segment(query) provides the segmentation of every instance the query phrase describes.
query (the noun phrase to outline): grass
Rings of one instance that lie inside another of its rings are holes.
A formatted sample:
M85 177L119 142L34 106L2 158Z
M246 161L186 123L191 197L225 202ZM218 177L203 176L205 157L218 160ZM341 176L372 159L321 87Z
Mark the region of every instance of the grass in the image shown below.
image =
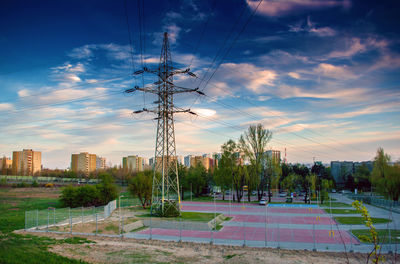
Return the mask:
M351 209L324 209L326 213L331 214L329 213L336 214L357 214L359 213L355 210Z
M50 252L47 250L49 246L55 244L59 243L55 239L51 239L46 237L24 236L11 233L7 234L0 235L0 263L13 263L17 264L34 263L59 263L63 264L66 263L70 264L77 263L87 263L79 260L69 259Z
M322 203L322 207L351 207L351 205L345 203L339 202L335 202L329 203L329 201L327 202L323 204Z
M337 221L341 224L348 224L357 225L361 225L365 224L364 219L361 217L334 217L336 221ZM391 220L383 218L371 218L373 223L375 224L386 223L391 222Z
M377 232L378 232L378 236L380 240L380 243L389 243L389 241L392 243L400 243L400 230L390 230L391 235L391 239L389 239L389 234L388 229L378 229ZM362 236L370 236L369 230L363 229L355 229L357 230L352 230L353 235L354 235L359 238L360 241L364 243L369 243L368 241L364 240Z
M49 246L61 243L91 243L87 240L76 238L71 238L63 240L57 240L45 237L40 237L29 235L19 235L10 232L24 228L25 220L25 210L41 210L50 207L59 208L61 205L57 199L47 198L26 198L10 197L8 194L11 188L0 188L0 263L30 264L31 263L87 263L82 261L71 259L52 253L47 250Z
M216 216L220 215L220 213L218 213L214 215L214 213L209 213L191 212L181 212L181 220L184 221L191 221L208 222L215 218L213 217ZM179 217L161 217L159 218L169 220L174 220L179 221ZM138 215L138 217L150 217L150 213L146 213L144 214ZM157 216L152 216L155 217L159 217Z

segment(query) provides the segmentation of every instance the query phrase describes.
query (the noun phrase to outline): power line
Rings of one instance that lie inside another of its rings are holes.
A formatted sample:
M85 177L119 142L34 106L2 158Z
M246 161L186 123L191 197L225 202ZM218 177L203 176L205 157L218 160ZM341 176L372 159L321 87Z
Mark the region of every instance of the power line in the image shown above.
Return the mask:
M200 35L200 37L195 47L195 49L192 55L192 57L189 65L188 68L190 68L192 64L199 47L200 44L204 36L205 31L209 23L212 13L213 12L209 12L211 13L210 14L207 19L205 23L204 24L202 31ZM214 10L216 4L216 0L214 0L211 7L211 10L212 11Z
M132 73L134 72L136 67L135 68L134 52L133 46L132 37L129 20L127 5L127 0L124 0L124 6L126 21L128 31L129 43L130 49L131 65L132 69ZM137 82L135 74L134 76L135 86L137 86Z

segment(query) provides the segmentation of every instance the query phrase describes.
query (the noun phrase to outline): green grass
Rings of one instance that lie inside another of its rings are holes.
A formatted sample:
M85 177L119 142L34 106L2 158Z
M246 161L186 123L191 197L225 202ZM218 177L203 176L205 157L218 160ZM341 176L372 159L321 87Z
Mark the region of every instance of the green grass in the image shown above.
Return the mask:
M77 238L71 238L63 240L57 240L49 238L30 235L19 235L10 232L24 228L25 222L25 210L41 210L50 207L60 208L61 205L57 199L31 198L17 198L8 196L9 188L0 188L0 263L30 264L31 263L87 263L77 260L71 259L52 253L47 250L50 245L62 243L90 243L89 241Z
M340 202L335 202L329 203L329 201L327 202L323 202L325 203L321 205L324 207L331 207L329 206L334 207L351 207L351 205L349 204L344 203Z
M327 209L324 209L326 213L331 214L329 213L336 214L357 214L359 213L355 210L351 209L330 209L332 210L325 208Z
M356 224L361 225L365 224L364 219L361 217L334 217L336 221L337 221L341 224ZM383 218L371 218L373 223L375 224L386 223L391 222L391 220Z
M48 246L59 243L54 239L44 237L28 236L24 236L10 233L8 234L4 234L0 236L0 263L12 263L16 264L37 263L62 263L60 264L69 263L71 264L76 263L87 263L79 260L69 259L50 252L47 250Z
M73 237L71 238L67 238L63 240L64 243L71 244L79 244L92 243L96 243L96 242L89 240L85 238L77 237Z
M378 229L377 231L380 243L389 243L389 241L392 243L400 243L400 230L390 230L391 239L389 239L389 234L388 229ZM361 242L365 243L369 243L369 242L363 239L362 236L370 236L369 230L362 229L358 229L356 230L352 230L352 233L357 237L358 237Z
M119 226L114 224L109 224L103 228L107 231L112 231L117 234L119 233Z
M220 215L220 213L218 213L214 215L214 213L209 213L191 212L181 212L181 220L184 221L191 221L208 222L215 218L213 217L216 216ZM162 219L170 220L174 220L179 221L179 217L160 217ZM150 213L146 213L144 214L138 215L138 217L150 217ZM158 217L159 216L152 216L154 217Z

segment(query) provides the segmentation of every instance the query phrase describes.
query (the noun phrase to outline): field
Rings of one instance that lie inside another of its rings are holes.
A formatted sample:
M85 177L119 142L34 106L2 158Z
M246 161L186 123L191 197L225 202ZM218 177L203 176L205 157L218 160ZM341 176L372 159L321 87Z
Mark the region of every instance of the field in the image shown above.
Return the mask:
M350 263L365 263L366 255L361 253L338 253L312 252L308 250L294 250L255 248L244 248L240 246L227 246L192 243L188 242L174 242L151 240L144 240L128 238L114 238L94 236L86 236L75 237L68 234L40 233L29 233L20 230L24 228L24 210L45 209L52 206L59 209L60 205L57 198L60 192L57 188L52 189L38 188L0 188L0 263L134 263L272 263L345 263L348 256ZM201 214L186 211L183 218L197 221L206 222L212 218L213 214L205 212ZM110 220L110 222L98 224L99 233L106 234L117 232L118 225ZM73 228L76 232L87 231L89 226L78 225ZM251 220L257 225L258 218L254 216ZM272 208L270 212L281 210L278 208ZM240 221L240 215L236 215L236 221ZM146 213L146 210L138 209L142 213ZM256 206L257 210L265 210L260 207ZM281 237L286 236L282 230ZM285 219L275 219L280 222ZM231 219L232 223L235 223L235 219ZM11 232L19 229L19 232Z

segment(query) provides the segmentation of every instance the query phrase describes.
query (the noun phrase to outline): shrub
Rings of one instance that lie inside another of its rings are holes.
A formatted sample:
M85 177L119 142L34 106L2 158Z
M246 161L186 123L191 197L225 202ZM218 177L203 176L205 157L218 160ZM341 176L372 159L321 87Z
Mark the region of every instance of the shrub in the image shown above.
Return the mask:
M39 185L36 180L32 182L31 187L39 187Z
M7 179L6 178L2 178L0 181L0 186L7 186Z
M79 186L75 187L71 185L64 188L60 197L60 200L63 205L69 207L91 206L95 206L104 205L113 200L117 198L118 194L118 190L114 183L113 184L114 180L109 174L105 174L101 176L103 181L99 184L94 186L92 185L87 185Z
M157 208L155 210L157 215L161 216L162 217L176 217L180 215L180 213L178 209L177 209L178 207L176 203L176 201L165 201L164 204L164 213L162 213L162 209L161 205Z
M20 183L19 183L15 186L18 188L24 188L28 187L28 184L24 183L26 182L22 182Z

